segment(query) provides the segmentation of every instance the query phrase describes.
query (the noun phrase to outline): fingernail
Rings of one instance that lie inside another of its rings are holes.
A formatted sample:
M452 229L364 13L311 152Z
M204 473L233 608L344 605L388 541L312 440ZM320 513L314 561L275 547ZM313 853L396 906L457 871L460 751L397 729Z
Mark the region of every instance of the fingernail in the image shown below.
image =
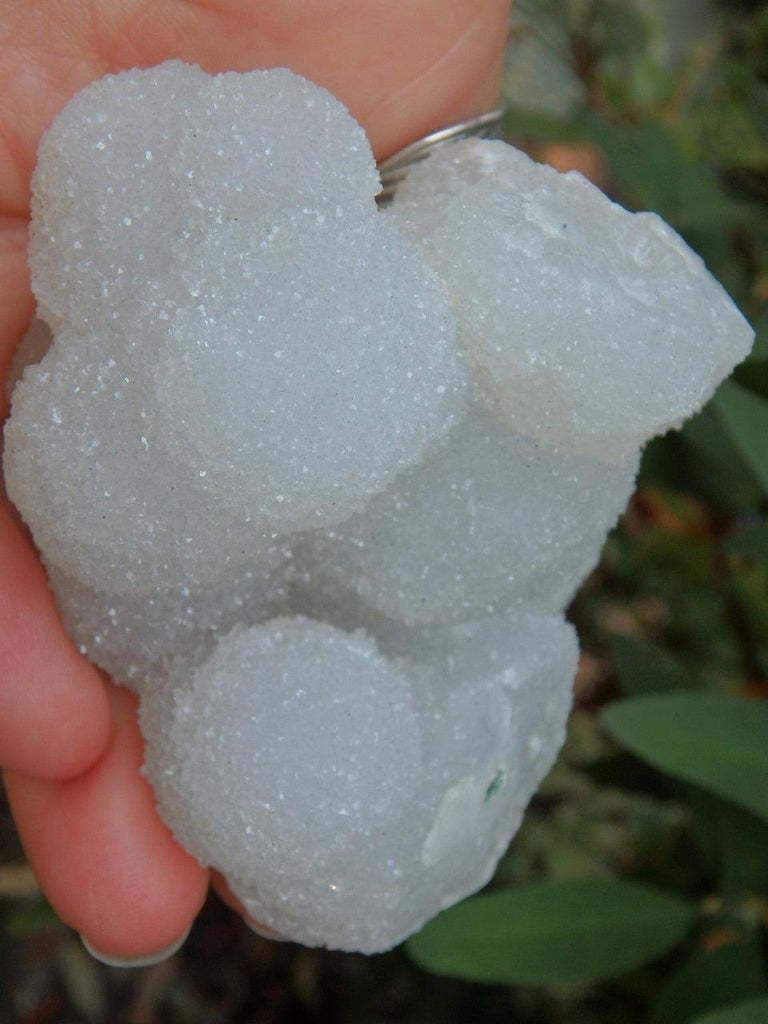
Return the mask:
M80 938L88 953L95 959L108 966L122 968L135 968L155 965L168 959L172 956L182 947L188 936L191 929L189 927L178 939L165 948L157 952L142 956L130 958L116 956L111 954L105 953L92 946L84 936L80 934Z
M258 935L271 941L286 942L291 940L289 938L250 918L243 918L244 922L249 929Z

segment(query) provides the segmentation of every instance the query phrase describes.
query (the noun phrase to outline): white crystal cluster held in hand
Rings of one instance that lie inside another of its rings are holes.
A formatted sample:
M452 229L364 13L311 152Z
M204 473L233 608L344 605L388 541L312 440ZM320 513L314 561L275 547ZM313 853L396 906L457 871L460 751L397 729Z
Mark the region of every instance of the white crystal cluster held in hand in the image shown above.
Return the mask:
M16 385L5 441L6 488L35 535L67 626L88 657L140 692L147 769L163 818L188 850L221 872L256 919L297 942L370 952L390 948L436 912L486 883L562 742L578 645L562 613L631 493L641 445L697 410L751 345L752 331L697 257L655 214L627 214L577 174L560 175L500 142L464 142L446 148L413 171L390 210L376 210L377 174L365 135L340 104L323 90L283 70L216 76L177 62L102 79L75 97L42 141L35 178L30 263L39 319L27 342L30 362ZM46 323L55 339L43 358Z

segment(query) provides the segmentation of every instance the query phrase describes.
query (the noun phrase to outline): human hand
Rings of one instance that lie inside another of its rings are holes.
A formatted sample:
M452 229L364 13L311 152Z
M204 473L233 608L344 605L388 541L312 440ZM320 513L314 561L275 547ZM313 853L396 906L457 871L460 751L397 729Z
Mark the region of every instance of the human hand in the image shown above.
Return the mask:
M0 309L0 417L7 414L4 382L10 358L33 311L26 261L29 185L39 137L76 90L106 73L133 66L149 66L173 57L200 64L208 72L284 65L322 85L342 100L366 129L379 159L430 131L491 109L496 101L509 0L399 0L383 5L375 0L270 0L154 0L77 0L64 6L49 0L0 0ZM30 863L56 912L103 955L130 961L171 948L185 934L206 896L209 873L177 845L156 814L153 793L138 772L143 758L134 696L107 683L66 637L37 557L13 510L4 499L0 505L0 755L8 794ZM227 902L234 903L221 880L214 882Z

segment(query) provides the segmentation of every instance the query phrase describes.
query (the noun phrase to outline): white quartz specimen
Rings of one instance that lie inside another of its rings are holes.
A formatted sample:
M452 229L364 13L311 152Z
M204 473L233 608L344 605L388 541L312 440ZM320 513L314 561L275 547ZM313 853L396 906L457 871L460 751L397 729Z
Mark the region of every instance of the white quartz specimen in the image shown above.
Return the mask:
M474 365L477 380L504 419L517 431L556 447L623 463L650 438L678 425L705 403L721 380L747 355L755 335L725 291L680 237L654 213L631 214L608 199L578 172L559 173L502 142L469 140L441 150L410 174L393 203L393 215L449 286L459 322L459 339Z
M379 185L366 135L338 102L322 89L285 70L211 76L194 66L171 60L155 68L107 76L75 95L41 140L34 179L30 257L37 305L46 322L87 320L92 311L118 319L139 303L158 315L188 301L188 291L181 281L189 254L218 227L245 215L252 224L265 196L283 197L291 207L320 206L365 211ZM136 294L137 282L147 289L140 299Z
M203 493L193 472L168 458L149 412L152 383L141 350L144 337L135 342L125 330L108 327L80 332L69 326L57 329L55 341L41 362L28 368L13 395L13 415L5 430L5 475L9 494L21 509L47 562L90 586L129 594L176 586L202 586L228 577L244 558L270 568L281 558L270 532L253 522L255 517L234 511L220 496Z
M159 419L169 451L199 476L201 487L273 528L309 528L341 520L442 438L460 410L464 373L454 343L453 321L441 285L424 269L423 262L372 206L365 218L319 209L276 210L255 238L252 219L216 232L188 261L188 281L194 264L193 302L174 316L154 380Z
M231 887L259 922L311 946L332 941L339 948L373 952L393 945L443 908L486 882L562 741L578 647L572 629L559 618L526 614L469 625L431 637L414 637L415 659L385 659L365 632L347 633L326 624L302 618L273 619L269 624L231 633L187 683L186 673L147 693L142 700L142 725L147 741L147 770L164 817L187 848L224 872Z
M327 92L283 70L214 76L174 61L156 68L108 76L77 95L43 139L35 174L30 264L39 314L15 360L12 411L4 436L5 487L32 530L67 627L84 654L140 694L147 764L162 816L189 852L222 871L253 917L286 937L314 945L371 952L390 948L437 911L486 883L562 741L578 647L561 614L631 492L642 443L698 407L747 349L750 333L739 313L679 238L653 215L629 215L575 175L559 176L500 143L455 144L414 171L390 212L376 210L377 173L363 131Z
M309 583L322 592L352 591L385 614L408 624L436 621L454 621L481 614L491 605L514 604L561 610L597 562L606 537L633 492L638 456L621 467L553 448L509 430L476 402L439 452L397 477L387 490L373 497L365 510L340 525L312 534L301 557Z
M106 574L116 591L217 583L250 559L270 560L274 531L336 523L358 509L396 474L441 441L463 407L464 374L444 287L391 225L383 226L374 201L378 178L365 137L340 104L322 90L282 71L212 77L175 62L150 71L109 76L83 92L59 116L40 147L29 262L40 313L56 331L56 343L16 390L6 441L8 485L49 564L100 588ZM309 119L315 126L286 143L286 106L297 130ZM217 122L227 106L232 114L225 129ZM108 439L97 425L110 421Z
M106 580L101 587L85 584L49 563L48 569L49 582L57 596L65 627L82 652L116 679L136 690L145 690L165 678L170 664L180 652L202 657L214 647L219 638L238 624L263 622L287 610L287 583L292 556L290 549L282 549L283 561L278 569L258 565L255 561L235 571L223 582L197 588L186 584L135 595L114 592Z

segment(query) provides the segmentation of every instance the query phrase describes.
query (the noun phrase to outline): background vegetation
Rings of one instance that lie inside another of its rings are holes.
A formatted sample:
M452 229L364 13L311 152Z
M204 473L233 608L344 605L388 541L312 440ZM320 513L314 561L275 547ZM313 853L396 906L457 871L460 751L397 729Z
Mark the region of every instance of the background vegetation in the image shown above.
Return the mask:
M366 958L266 943L212 900L180 955L156 967L124 972L96 965L47 907L24 863L5 806L0 804L0 1021L43 1022L422 1022L519 1022L527 1024L766 1024L768 1016L768 277L768 4L705 0L517 0L511 26L506 89L508 138L560 166L577 165L627 207L656 209L680 231L724 283L759 332L754 353L698 417L646 450L638 493L570 610L584 647L568 741L487 892L440 916L405 947L385 956Z

